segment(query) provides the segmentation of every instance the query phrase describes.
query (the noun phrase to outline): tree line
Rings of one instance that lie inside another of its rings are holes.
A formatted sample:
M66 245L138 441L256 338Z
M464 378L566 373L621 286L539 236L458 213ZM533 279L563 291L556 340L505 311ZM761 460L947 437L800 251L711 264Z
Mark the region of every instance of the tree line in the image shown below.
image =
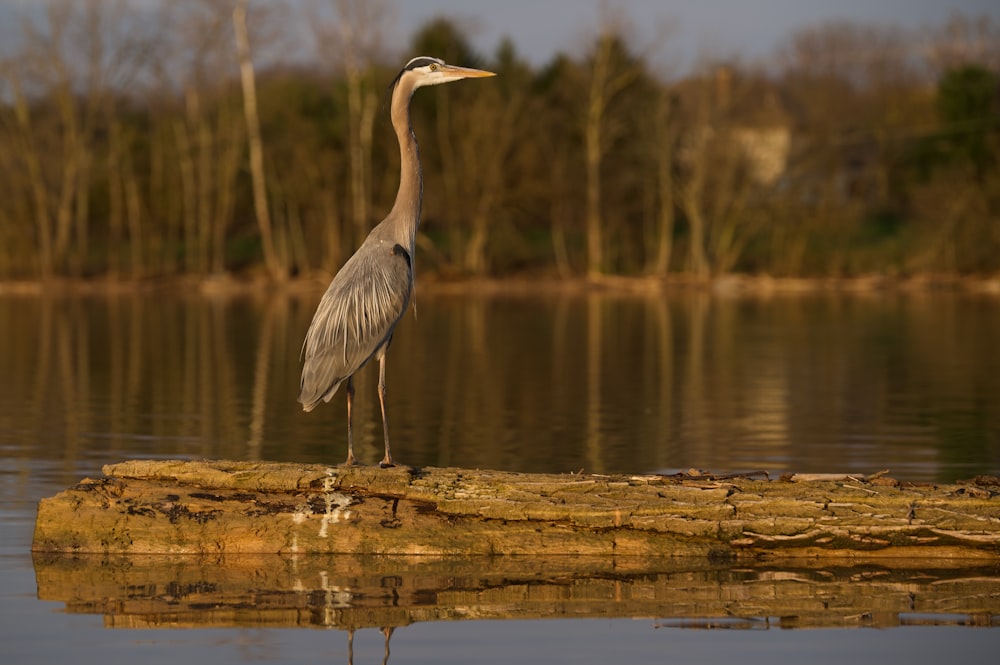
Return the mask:
M916 31L846 22L823 23L791 33L764 65L730 58L704 62L687 73L666 72L619 18L603 17L577 55L560 53L541 66L531 65L507 39L490 55L475 52L458 24L436 18L413 32L407 54L394 53L386 44L387 1L336 0L286 5L210 0L133 4L126 0L55 0L21 7L16 38L3 38L0 53L0 279L64 277L142 279L183 275L258 274L277 281L336 270L391 205L398 182L398 154L388 118L385 88L409 55L428 54L500 74L489 81L426 91L413 100L413 124L420 143L427 192L419 241L421 269L449 277L515 274L689 276L700 279L733 272L793 276L985 274L1000 270L1000 31L988 17L955 16L942 25Z

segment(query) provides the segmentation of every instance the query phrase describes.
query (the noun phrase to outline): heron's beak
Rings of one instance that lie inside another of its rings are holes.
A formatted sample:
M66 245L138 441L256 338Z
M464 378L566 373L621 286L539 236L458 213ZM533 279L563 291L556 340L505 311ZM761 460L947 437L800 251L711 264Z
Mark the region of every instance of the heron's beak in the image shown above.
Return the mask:
M466 78L476 78L497 76L494 72L451 65L444 65L440 71L450 80L454 80Z

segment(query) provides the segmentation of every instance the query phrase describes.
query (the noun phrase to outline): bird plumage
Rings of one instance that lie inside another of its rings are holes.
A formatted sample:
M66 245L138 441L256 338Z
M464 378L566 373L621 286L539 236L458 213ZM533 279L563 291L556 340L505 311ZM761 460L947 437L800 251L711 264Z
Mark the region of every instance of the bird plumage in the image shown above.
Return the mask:
M307 332L302 351L304 362L299 400L305 411L310 411L321 401L329 402L343 383L347 384L348 436L348 464L354 463L351 420L353 390L351 376L372 359L379 359L379 394L382 411L385 448L384 466L392 465L385 408L385 356L395 328L411 302L414 286L414 244L420 217L423 188L418 146L410 124L409 101L416 88L472 77L493 76L492 72L451 66L436 58L421 56L409 61L390 85L392 122L399 144L401 162L400 183L395 202L387 217L371 231L361 246L336 274L323 296Z
M329 402L343 381L352 375L387 347L396 326L409 305L412 292L412 275L409 253L398 244L370 237L337 274L351 275L352 279L334 279L323 296L306 337L303 348L304 365L299 399L305 411L311 411L321 400Z

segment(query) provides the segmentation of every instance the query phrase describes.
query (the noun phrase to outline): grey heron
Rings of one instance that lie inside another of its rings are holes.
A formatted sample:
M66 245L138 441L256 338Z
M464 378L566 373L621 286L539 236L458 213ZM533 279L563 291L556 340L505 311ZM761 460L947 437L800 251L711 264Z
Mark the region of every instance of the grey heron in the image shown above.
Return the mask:
M374 357L379 363L379 398L383 423L385 452L381 467L392 466L386 411L385 359L395 328L410 304L415 282L413 262L416 232L420 222L423 184L417 143L410 120L410 99L417 88L469 78L494 76L493 72L454 66L436 58L421 56L409 61L391 84L390 116L399 144L401 166L400 181L394 205L384 220L374 227L362 244L335 275L319 304L305 338L302 351L304 361L299 399L305 412L309 412L322 401L329 402L343 382L346 386L348 445L346 465L354 464L352 425L353 375Z

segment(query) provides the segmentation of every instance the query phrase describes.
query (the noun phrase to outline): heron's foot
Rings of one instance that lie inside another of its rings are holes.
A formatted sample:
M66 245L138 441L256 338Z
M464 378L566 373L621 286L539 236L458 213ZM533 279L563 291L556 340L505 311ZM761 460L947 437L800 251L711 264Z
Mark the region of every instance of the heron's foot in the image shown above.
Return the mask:
M358 466L359 464L353 454L349 454L342 466L350 467L353 466Z
M391 457L387 455L379 464L380 468L390 468L395 466L395 465Z

